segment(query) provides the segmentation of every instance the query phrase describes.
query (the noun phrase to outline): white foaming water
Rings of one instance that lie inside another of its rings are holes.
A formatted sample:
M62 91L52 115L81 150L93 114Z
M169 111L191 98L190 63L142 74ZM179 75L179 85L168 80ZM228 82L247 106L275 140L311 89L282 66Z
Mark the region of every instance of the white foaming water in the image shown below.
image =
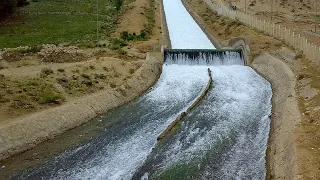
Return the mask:
M173 141L166 148L164 155L165 159L162 162L156 174L160 174L165 171L179 164L185 164L194 160L204 158L209 151L219 153L216 155L224 157L216 162L217 157L213 158L205 166L205 170L202 175L202 179L245 179L249 177L249 179L265 179L265 154L269 129L269 116L271 112L271 102L272 92L270 84L249 67L243 66L219 66L217 67L211 67L213 80L213 88L208 94L207 98L189 115L183 120L180 133L173 137ZM220 170L216 172L211 172L218 167L213 168L210 166L220 163L219 166ZM224 143L231 143L224 151L216 150L222 148Z
M55 163L58 164L69 156L77 155L78 151L88 151L93 148L94 157L84 160L86 161L77 163L67 169L58 169L57 172L52 172L51 177L46 177L45 179L108 179L112 180L125 179L130 179L135 171L140 167L157 143L157 138L178 115L180 113L186 110L203 91L209 79L206 66L199 66L195 67L174 65L164 65L161 77L156 85L151 91L134 103L140 106L145 104L150 111L132 112L126 116L138 117L137 121L129 126L124 127L119 132L119 138L109 137L104 137L114 139L101 149L95 149L93 143L77 149L75 151L63 154L60 158L57 158ZM180 108L175 109L178 105ZM163 115L170 116L167 118Z
M193 19L185 8L181 1L182 0L163 0L164 7L166 18L171 44L173 49L216 49L198 25Z
M244 65L244 62L242 58L238 52L233 52L227 51L223 54L217 55L218 54L203 53L199 52L199 56L196 58L190 58L187 53L173 54L168 54L167 58L166 59L166 64L171 64L192 65L202 65L211 66L232 65Z

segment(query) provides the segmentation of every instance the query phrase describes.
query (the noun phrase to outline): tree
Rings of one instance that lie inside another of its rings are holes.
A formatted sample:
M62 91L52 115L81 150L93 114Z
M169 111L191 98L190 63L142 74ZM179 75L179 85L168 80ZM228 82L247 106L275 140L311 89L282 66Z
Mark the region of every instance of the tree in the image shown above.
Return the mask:
M0 0L0 21L4 20L7 17L14 12L17 7L21 7L29 4L28 0Z

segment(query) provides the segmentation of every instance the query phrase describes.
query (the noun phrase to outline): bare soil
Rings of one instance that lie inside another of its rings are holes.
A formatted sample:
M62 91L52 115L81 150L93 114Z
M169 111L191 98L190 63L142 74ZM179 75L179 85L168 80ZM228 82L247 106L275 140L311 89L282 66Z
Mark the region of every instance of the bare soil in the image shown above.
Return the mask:
M242 11L246 11L248 13L253 14L259 17L259 18L274 22L281 25L291 29L296 33L305 36L310 41L320 46L320 30L319 21L320 19L318 15L316 15L316 6L315 1L311 0L253 0L231 0L232 4ZM219 0L220 3L228 6L229 0ZM317 19L317 30L315 34L315 19ZM318 1L318 9L320 3ZM245 10L245 3L247 6Z

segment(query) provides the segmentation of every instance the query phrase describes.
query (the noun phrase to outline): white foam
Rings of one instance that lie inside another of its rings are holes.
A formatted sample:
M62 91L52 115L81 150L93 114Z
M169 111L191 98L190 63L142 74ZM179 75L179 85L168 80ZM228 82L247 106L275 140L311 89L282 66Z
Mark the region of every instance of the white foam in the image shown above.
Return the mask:
M202 66L195 67L172 65L163 66L163 72L158 82L150 92L138 100L136 103L141 103L151 104L152 111L144 112L147 114L142 114L141 119L148 120L142 126L138 126L133 133L123 137L124 138L118 138L114 141L106 145L102 150L98 149L94 152L95 154L94 158L88 159L83 164L77 164L66 172L62 170L56 174L51 179L64 179L67 177L71 179L95 179L99 180L106 179L114 180L121 179L130 179L135 171L140 167L157 143L157 138L166 128L180 113L188 108L203 91L209 79L206 67ZM169 119L164 119L160 114L165 112L172 113ZM182 107L175 112L171 112L171 109L178 106ZM122 134L126 132L124 128L123 132L118 132ZM87 144L85 148L91 148ZM68 154L72 155L75 153L71 152ZM138 118L137 123L138 125L140 123ZM64 157L69 156L66 153ZM79 149L74 150L78 151ZM123 127L127 128L131 127Z
M208 95L208 99L200 105L201 109L192 112L195 119L201 119L205 118L207 122L215 123L212 127L199 129L199 124L204 123L196 121L189 124L183 123L181 127L183 133L177 135L172 143L165 152L166 159L162 162L157 174L165 170L178 164L185 164L192 160L201 158L204 153L200 152L212 151L212 145L221 142L222 139L228 139L231 132L237 132L239 137L234 148L227 153L231 160L225 160L221 169L222 179L243 178L251 174L259 176L257 179L263 179L265 175L265 154L269 129L269 119L268 117L271 112L271 101L272 91L269 83L253 71L250 67L242 66L219 66L211 68L213 79L213 89ZM258 133L255 137L249 137L243 130L244 127L250 130L252 123L252 119L257 119L259 124ZM209 169L204 173L206 177L213 177ZM215 122L218 117L219 121Z

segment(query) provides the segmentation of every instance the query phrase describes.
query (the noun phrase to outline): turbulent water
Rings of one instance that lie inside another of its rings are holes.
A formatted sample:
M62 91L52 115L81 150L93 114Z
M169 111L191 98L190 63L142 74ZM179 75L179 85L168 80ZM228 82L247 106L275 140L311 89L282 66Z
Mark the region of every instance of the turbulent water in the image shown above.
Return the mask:
M226 51L226 52L218 54L203 53L201 52L195 57L191 58L188 54L189 53L182 52L178 54L168 54L165 60L167 65L168 64L172 64L189 65L195 65L210 66L231 65L244 65L244 60L243 62L242 58L238 52L230 52Z
M158 82L152 90L142 97L135 101L129 104L117 109L107 116L102 119L105 121L121 121L113 126L105 130L105 132L88 144L79 147L73 151L67 152L48 162L44 165L40 167L36 167L25 172L14 179L86 179L130 179L134 172L139 168L150 153L157 142L157 138L176 117L180 113L190 106L199 94L201 94L209 79L206 67L202 66L190 67L192 66L166 65L163 68L163 72Z
M265 154L269 129L269 115L271 112L271 89L269 83L262 78L249 67L241 66L218 66L211 68L213 79L213 86L205 98L198 107L184 118L179 128L172 137L159 144L148 158L145 164L135 175L133 179L140 179L140 177L148 177L152 179L265 179Z
M269 129L269 115L271 111L271 88L269 84L249 67L242 66L243 62L237 53L226 53L222 59L215 57L203 57L191 60L183 54L176 56L168 56L163 67L163 72L157 84L143 96L133 102L116 109L102 119L103 121L118 122L106 128L104 132L88 143L66 152L44 164L25 171L11 179L102 179L112 180L125 179L247 179L264 179L266 174L265 165L265 154ZM180 0L163 0L172 48L177 49L211 49L215 48L186 10ZM203 91L209 80L207 69L212 70L213 86L204 99L194 110L183 119L175 131L170 137L157 143L157 138L175 119L179 114L187 109Z

